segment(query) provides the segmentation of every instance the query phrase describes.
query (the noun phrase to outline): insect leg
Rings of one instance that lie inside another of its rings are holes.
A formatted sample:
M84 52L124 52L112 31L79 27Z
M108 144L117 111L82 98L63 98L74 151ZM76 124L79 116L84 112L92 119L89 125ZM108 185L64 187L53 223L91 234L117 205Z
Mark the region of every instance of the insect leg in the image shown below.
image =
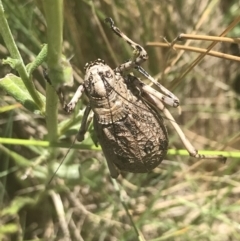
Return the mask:
M119 172L117 168L113 162L112 160L114 157L115 156L110 156L112 155L108 152L104 152L105 157L107 162L108 167L111 177L115 179L119 176Z
M150 94L156 98L160 101L173 107L178 107L179 105L179 101L177 97L175 98L170 97L169 95L165 95L154 89L152 87L145 84L137 78L135 76L129 75L128 76L130 82L131 82L130 84L134 86L139 88L139 90L144 92L148 94Z
M134 50L134 58L118 66L115 70L116 71L120 72L128 70L140 64L148 59L148 55L145 49L140 45L134 42L123 33L120 30L120 29L115 26L113 21L112 18L107 18L106 17L105 22L109 23L111 28L116 35L124 39Z
M197 151L186 137L182 130L175 120L171 114L161 101L160 102L159 98L150 92L149 93L149 89L145 89L142 82L140 82L136 77L135 79L135 84L137 84L139 88L143 91L143 97L149 101L152 104L162 111L166 117L171 123L174 128L178 134L185 147L189 153L189 155L194 157L198 159L216 159L220 160L224 162L226 161L226 157L219 155L214 156L212 155L206 155L198 154L198 151ZM137 82L138 80L138 84Z
M77 136L77 140L80 142L84 140L84 136L87 131L90 124L93 118L93 113L91 113L90 117L89 115L91 111L91 109L90 105L87 105L84 112L80 128Z
M115 179L119 176L119 172L117 168L111 160L112 157L109 156L108 153L104 153L104 155L105 155L108 167L108 168L110 172L111 177Z
M81 97L84 90L84 86L82 85L80 85L74 95L72 99L68 104L64 106L65 111L69 113L72 112L72 111L75 107L78 101Z
M175 95L162 85L155 80L151 75L140 66L136 66L135 69L137 70L153 83L169 98L172 100L169 100L171 104L168 103L163 100L162 101L174 107L178 107L179 105L179 100Z

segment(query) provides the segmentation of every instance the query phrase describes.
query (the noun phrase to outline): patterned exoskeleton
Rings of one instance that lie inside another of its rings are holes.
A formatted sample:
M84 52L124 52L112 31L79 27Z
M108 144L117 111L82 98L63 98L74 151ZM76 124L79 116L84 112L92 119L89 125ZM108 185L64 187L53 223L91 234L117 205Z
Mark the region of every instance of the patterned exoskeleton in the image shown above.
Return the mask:
M167 152L168 146L168 134L162 117L159 112L160 110L171 123L179 135L190 155L200 159L202 158L226 160L223 156L208 156L200 155L197 151L186 138L184 134L173 118L169 111L165 108L164 103L174 107L179 106L179 101L177 97L164 87L153 79L140 65L143 61L147 60L148 56L144 48L130 39L117 28L111 18L106 19L115 34L124 39L134 50L134 58L119 66L113 70L101 59L97 59L96 61L86 64L84 82L78 89L71 101L65 108L68 112L72 111L84 91L89 99L89 104L85 110L78 136L78 140L82 141L93 116L89 115L92 109L94 114L93 117L94 127L97 137L107 161L111 176L116 179L120 171L124 171L138 173L144 173L150 171L160 164ZM129 74L123 74L132 68L136 69L155 84L156 84L162 93L159 92L149 86L144 84L139 78Z

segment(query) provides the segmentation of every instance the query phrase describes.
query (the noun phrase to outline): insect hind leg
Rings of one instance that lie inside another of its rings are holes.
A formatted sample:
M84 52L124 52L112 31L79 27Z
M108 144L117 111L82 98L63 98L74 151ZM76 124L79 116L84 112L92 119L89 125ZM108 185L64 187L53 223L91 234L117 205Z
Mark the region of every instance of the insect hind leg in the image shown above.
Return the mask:
M161 100L147 90L146 91L143 87L142 90L144 93L144 97L154 106L158 109L162 111L165 116L170 122L180 138L185 147L189 154L191 156L197 159L214 159L219 160L224 163L225 163L227 158L221 155L207 155L199 154L198 152L191 143L186 137L184 133L171 114L161 101ZM138 80L136 77L135 82L136 85L137 83L139 87L143 86L140 82L140 86L137 82Z
M159 88L162 93L164 94L162 99L160 100L167 104L176 108L177 107L179 106L179 99L170 91L158 82L144 69L140 66L136 66L135 69L137 70L148 79ZM148 89L152 87L147 87Z
M132 47L134 51L134 55L132 60L130 60L125 63L118 66L118 67L114 70L119 72L126 71L139 65L148 59L148 55L145 49L140 45L136 43L129 38L122 32L121 32L119 28L114 25L114 22L111 17L110 19L109 17L105 19L105 22L110 24L110 27L114 33L118 36L122 38Z

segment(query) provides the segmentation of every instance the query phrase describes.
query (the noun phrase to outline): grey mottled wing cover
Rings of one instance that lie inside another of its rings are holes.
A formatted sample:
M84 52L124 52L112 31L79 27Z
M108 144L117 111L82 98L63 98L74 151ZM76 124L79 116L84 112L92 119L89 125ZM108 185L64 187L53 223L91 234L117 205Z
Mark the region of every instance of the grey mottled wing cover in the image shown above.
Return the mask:
M127 113L123 118L108 124L100 124L96 115L94 118L94 127L100 144L108 162L114 163L120 170L137 173L144 173L150 171L160 164L167 151L168 143L167 131L161 116L158 112L142 99L138 92L132 85L125 81L125 83L122 82L121 90L128 87L128 91L119 93L119 98L122 98L122 113Z

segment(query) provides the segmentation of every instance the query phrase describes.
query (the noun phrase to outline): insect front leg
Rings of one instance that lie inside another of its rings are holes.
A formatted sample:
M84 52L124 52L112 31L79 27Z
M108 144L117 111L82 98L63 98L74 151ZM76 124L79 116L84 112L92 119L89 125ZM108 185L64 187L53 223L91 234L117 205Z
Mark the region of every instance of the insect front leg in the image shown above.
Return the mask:
M107 18L106 17L105 22L109 23L111 28L116 35L124 39L134 50L134 58L118 66L115 70L115 71L120 72L126 71L140 64L148 59L148 55L145 49L140 45L136 43L129 38L123 33L120 30L120 29L115 26L113 21L112 18Z
M64 110L69 113L71 113L75 107L77 103L81 97L84 90L84 86L82 85L80 85L74 95L70 102L65 106L64 105Z
M178 134L185 147L189 153L189 155L194 157L198 159L215 159L220 160L224 162L226 161L226 157L219 155L213 156L215 155L203 155L198 153L198 152L186 137L182 130L173 117L166 107L164 105L160 99L149 89L155 90L148 86L143 83L138 79L135 76L134 80L134 84L141 90L142 90L143 96L145 99L149 101L152 105L157 107L158 109L162 111L166 118L172 125ZM143 88L147 86L148 88Z
M82 120L80 128L78 133L77 140L81 142L82 141L84 140L84 136L87 131L90 124L92 120L93 116L93 114L89 116L91 109L90 105L87 105L87 107L85 109ZM65 111L69 113L72 112L75 107L77 103L81 97L84 90L84 86L82 85L80 85L74 95L70 102L64 107Z

